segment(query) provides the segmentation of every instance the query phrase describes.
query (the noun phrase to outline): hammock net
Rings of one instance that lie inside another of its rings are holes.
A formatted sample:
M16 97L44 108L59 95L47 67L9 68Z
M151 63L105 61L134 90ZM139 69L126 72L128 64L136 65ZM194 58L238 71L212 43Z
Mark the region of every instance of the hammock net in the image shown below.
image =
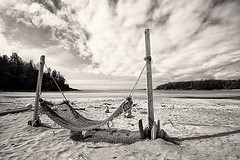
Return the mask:
M56 123L61 126L67 129L71 130L71 138L76 141L93 142L98 142L119 143L123 143L128 144L133 143L139 141L139 132L133 132L126 130L116 130L112 132L107 131L109 130L103 129L99 129L101 126L112 120L117 117L122 113L127 111L132 108L133 103L131 99L132 98L128 98L116 109L117 110L110 115L107 119L103 120L95 120L89 119L85 117L78 112L71 106L69 102L65 102L59 106L63 109L56 110L52 109L53 105L52 103L44 100L40 99L40 105L46 115ZM88 136L84 137L82 135L82 131L88 131Z
M117 110L110 115L107 119L103 120L92 120L87 118L83 116L75 110L74 109L70 104L71 103L67 102L63 103L60 107L67 109L64 111L55 111L50 107L54 106L50 103L52 102L45 101L41 99L40 102L40 104L45 114L55 122L59 125L63 127L72 131L87 131L92 129L96 129L117 117L122 113L130 109L131 109L132 103L131 99L128 99L121 104L117 109Z

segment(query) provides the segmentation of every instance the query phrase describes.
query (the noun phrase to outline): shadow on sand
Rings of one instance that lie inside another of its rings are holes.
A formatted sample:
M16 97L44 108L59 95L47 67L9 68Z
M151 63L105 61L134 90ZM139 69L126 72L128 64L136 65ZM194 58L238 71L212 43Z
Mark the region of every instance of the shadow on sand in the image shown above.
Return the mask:
M71 131L71 133L70 138L75 141L88 142L92 142L96 143L100 142L115 143L113 144L118 143L129 144L134 143L141 140L140 139L139 132L137 131L134 132L129 130L119 130L113 129L110 131L106 129L93 129L95 130L90 130L83 136L82 132L77 132Z
M240 133L240 129L232 131L218 133L210 135L205 135L192 137L180 138L176 138L172 137L171 139L175 141L179 141L192 140L202 139L213 138L226 136L234 134L236 134Z

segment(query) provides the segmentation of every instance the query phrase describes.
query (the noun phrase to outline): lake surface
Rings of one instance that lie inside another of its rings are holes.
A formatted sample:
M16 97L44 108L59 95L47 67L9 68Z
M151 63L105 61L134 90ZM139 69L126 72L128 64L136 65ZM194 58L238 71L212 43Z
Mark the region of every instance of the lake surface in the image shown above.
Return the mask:
M153 93L154 98L175 98L198 97L213 98L236 97L240 97L240 90L216 90L206 91L200 90L202 91L196 90L154 90ZM127 97L130 93L130 91L126 90L121 91L119 90L99 90L95 91L91 90L88 90L84 91L64 92L64 95L68 98L102 98L106 97L113 98L120 98ZM6 97L7 98L34 98L35 96L35 92L0 92L0 97L2 98ZM62 94L59 92L42 92L42 97L55 98L63 98ZM143 98L147 97L147 91L145 90L136 90L134 93L133 97L138 98Z

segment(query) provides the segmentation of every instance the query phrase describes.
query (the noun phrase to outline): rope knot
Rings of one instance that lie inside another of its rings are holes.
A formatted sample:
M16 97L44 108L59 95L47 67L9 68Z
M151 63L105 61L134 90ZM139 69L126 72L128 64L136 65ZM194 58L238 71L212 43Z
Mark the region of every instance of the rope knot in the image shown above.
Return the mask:
M152 60L151 56L147 56L143 59L146 61L151 63L152 61Z
M126 97L126 99L123 103L123 104L122 108L123 112L127 112L132 109L133 104L132 99L132 97L130 96L128 97Z

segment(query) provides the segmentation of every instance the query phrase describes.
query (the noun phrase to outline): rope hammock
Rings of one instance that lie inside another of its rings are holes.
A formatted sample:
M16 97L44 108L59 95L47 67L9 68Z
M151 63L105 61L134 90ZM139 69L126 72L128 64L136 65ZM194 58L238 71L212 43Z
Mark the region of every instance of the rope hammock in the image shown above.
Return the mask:
M123 103L118 107L116 111L112 113L112 115L107 118L107 119L99 121L100 120L92 120L85 117L79 113L70 105L69 101L61 90L54 77L50 74L55 84L61 93L63 97L66 100L60 105L62 106L66 108L67 108L67 110L63 112L59 110L60 111L55 111L50 108L54 105L51 102L43 100L44 99L39 98L40 105L46 115L56 123L61 126L72 131L77 132L86 131L98 128L103 125L107 123L117 117L124 112L127 112L132 109L133 106L132 97L133 94L137 84L138 83L143 72L146 66L146 64L145 64L131 91L129 95ZM45 67L48 68L46 64L45 63Z
M66 101L60 105L63 107L65 106L68 109L65 111L55 111L50 108L54 105L50 102L46 101L42 99L39 99L40 105L42 108L45 114L56 123L61 126L72 131L80 132L81 131L87 131L89 130L98 128L103 125L117 117L122 113L127 111L132 108L133 103L131 99L132 98L127 98L118 108L111 116L104 120L98 121L100 120L92 120L85 117L78 112L72 107L68 101Z

